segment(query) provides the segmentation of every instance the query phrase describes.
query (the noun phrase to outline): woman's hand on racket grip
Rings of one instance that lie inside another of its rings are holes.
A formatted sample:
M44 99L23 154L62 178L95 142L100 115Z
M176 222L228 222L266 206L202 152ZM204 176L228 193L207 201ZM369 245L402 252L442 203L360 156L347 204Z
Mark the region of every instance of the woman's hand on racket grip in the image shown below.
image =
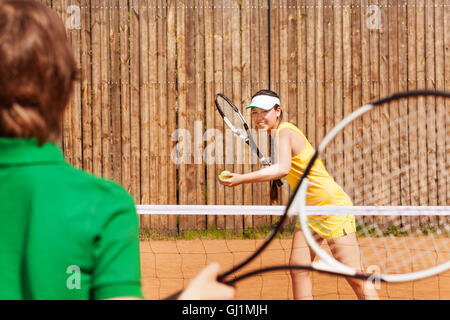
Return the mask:
M187 287L179 297L178 300L229 300L234 298L235 293L235 289L232 287L216 281L219 273L220 265L216 262L210 264L206 267L193 279L191 281Z
M218 177L219 183L225 186L229 187L233 187L239 185L243 183L241 174L233 173L227 173L223 175L226 178L223 178L219 175Z

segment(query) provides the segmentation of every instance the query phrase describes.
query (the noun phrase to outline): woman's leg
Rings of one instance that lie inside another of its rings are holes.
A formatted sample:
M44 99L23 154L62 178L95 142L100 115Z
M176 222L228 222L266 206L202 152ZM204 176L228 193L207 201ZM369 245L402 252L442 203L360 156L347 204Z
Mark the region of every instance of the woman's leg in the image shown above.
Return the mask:
M362 270L359 245L356 237L356 233L352 233L338 238L328 240L329 245L333 254L336 259L344 264L352 267L361 272ZM378 299L378 294L374 287L366 281L349 277L346 278L346 279L355 292L359 300Z
M315 254L309 247L307 244L302 231L296 227L294 234L291 254L289 263L292 265L305 265L310 266L312 261L314 260ZM291 273L293 288L294 299L299 300L313 300L312 285L310 277L310 271L306 270L291 270Z

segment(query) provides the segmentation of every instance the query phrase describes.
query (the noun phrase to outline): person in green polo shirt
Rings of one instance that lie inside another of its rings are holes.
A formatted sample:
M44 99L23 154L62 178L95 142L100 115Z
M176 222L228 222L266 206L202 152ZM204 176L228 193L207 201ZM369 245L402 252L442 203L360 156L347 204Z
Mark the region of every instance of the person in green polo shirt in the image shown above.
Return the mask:
M78 69L62 22L54 12L41 4L28 0L0 0L0 299L89 299L142 298L139 250L138 220L133 199L120 185L94 176L74 168L65 161L62 152L55 142L60 139L62 116L73 90L74 83L78 78ZM207 267L195 278L181 295L179 299L231 299L234 294L234 289L216 281L219 268L217 263Z

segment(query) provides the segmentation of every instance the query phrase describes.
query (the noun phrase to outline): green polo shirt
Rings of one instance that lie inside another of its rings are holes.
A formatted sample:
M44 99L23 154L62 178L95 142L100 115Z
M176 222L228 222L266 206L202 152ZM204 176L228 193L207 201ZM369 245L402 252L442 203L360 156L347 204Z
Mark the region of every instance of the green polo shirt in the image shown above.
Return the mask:
M133 199L122 187L113 182L98 178L74 168L65 162L62 152L56 144L48 143L40 147L34 139L20 139L0 138L0 299L101 299L126 296L142 297L140 271L138 220Z

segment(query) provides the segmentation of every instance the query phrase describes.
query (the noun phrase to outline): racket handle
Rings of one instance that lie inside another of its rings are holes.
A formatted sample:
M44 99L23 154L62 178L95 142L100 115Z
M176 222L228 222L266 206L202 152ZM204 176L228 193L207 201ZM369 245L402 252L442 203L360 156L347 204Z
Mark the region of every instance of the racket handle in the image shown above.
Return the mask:
M179 296L182 294L183 290L181 290L177 292L168 297L167 297L163 300L178 300Z

